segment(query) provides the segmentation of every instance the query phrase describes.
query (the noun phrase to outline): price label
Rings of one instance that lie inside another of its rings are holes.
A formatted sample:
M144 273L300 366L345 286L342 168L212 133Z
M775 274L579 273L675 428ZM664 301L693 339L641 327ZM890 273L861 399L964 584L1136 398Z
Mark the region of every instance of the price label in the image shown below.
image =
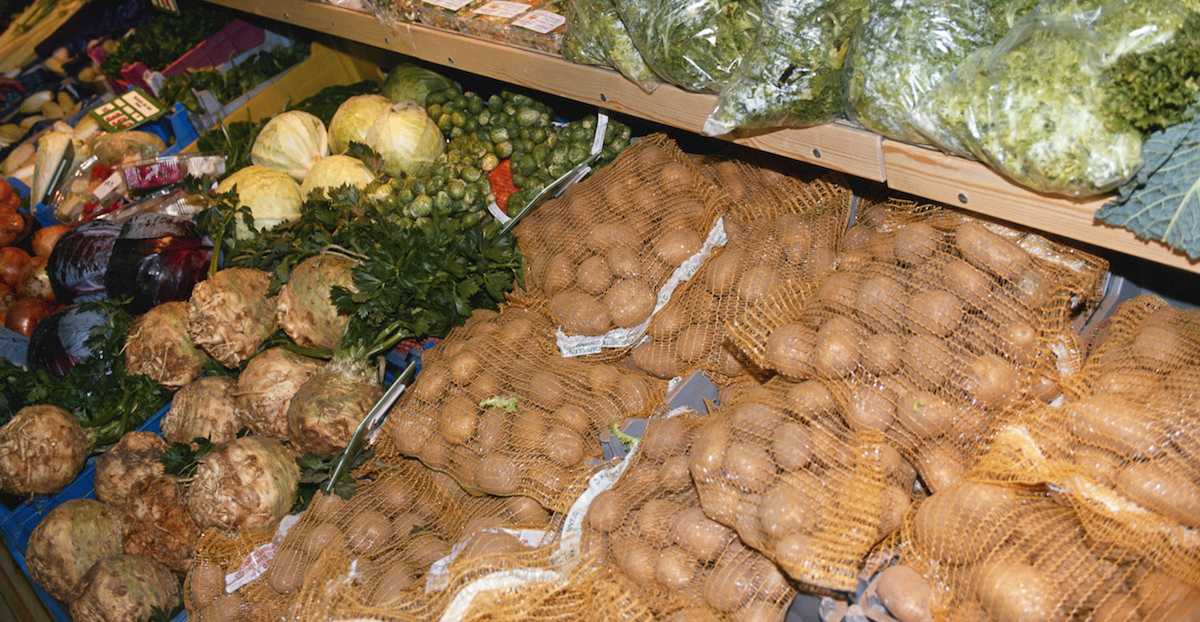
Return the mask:
M425 0L425 3L452 11L458 11L472 2L472 0Z
M550 11L540 10L535 10L519 17L512 24L541 34L547 34L565 25L566 19L564 16Z
M511 18L521 14L531 8L531 5L503 0L493 0L475 9L474 13L478 14L503 18Z
M105 130L111 132L118 132L132 129L160 117L167 111L167 107L138 87L134 87L110 101L94 108L87 113Z

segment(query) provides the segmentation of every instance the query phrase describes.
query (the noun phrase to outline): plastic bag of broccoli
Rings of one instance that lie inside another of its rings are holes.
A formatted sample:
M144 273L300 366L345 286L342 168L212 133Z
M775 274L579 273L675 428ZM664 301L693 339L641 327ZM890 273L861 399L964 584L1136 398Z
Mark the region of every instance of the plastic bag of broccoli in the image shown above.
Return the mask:
M639 54L611 0L570 0L567 13L568 18L567 29L562 48L564 59L576 63L609 66L614 68L647 92L651 92L662 82Z
M1033 8L1037 0L868 0L864 17L852 36L845 74L847 114L869 129L887 137L920 144L930 142L907 121L907 115L930 89L948 75L972 51L995 42L1008 31L1016 17Z
M844 110L842 74L850 37L860 18L866 0L764 0L758 37L734 75L725 85L703 128L705 135L722 135L741 127L810 126L826 122Z
M1126 54L1142 52L1169 40L1190 10L1176 0L1113 0L1106 2L1075 0L1050 0L1019 20L999 42L971 53L953 73L929 91L912 112L909 121L943 150L976 157L1019 183L1039 191L1077 195L1104 193L1129 179L1140 168L1141 135L1124 120L1106 111L1103 69Z
M613 0L619 15L637 49L650 68L665 80L692 91L717 91L728 79L752 45L758 29L761 0L686 0L678 3L659 0Z

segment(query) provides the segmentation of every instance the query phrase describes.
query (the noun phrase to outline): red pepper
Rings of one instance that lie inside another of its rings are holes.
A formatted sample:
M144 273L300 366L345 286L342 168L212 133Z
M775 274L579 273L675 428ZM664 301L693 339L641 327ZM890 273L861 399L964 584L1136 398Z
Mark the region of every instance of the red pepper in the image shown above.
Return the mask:
M509 196L519 189L513 184L511 167L509 159L504 159L500 164L487 174L491 184L492 192L495 198L495 202L502 212L507 213L507 203Z

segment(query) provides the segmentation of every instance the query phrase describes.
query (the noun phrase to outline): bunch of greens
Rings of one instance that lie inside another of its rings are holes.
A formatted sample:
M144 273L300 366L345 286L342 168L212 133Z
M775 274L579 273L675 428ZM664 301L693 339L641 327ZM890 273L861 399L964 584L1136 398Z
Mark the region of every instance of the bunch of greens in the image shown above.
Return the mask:
M133 318L123 309L128 300L108 299L82 305L83 309L100 312L108 320L90 330L85 346L92 352L90 357L82 359L60 379L42 370L25 370L5 360L0 360L0 417L6 419L24 406L36 404L52 404L72 413L83 425L92 453L100 453L117 441L128 431L135 429L160 410L170 400L170 394L148 377L140 375L128 375L122 349Z
M996 45L982 48L968 56L952 74L932 89L909 116L912 124L944 150L976 157L1019 183L1040 191L1084 195L1108 191L1129 179L1139 169L1142 134L1123 119L1109 113L1102 70L1126 55L1141 53L1167 42L1183 23L1189 10L1175 0L1112 1L1104 3L1061 0L1045 4L1022 18Z
M702 128L707 135L723 135L740 127L809 126L826 122L844 110L843 69L850 38L859 21L865 0L764 0L762 8L762 21L754 44L745 49L745 58L722 89L717 104Z
M205 112L196 96L196 91L207 90L220 102L228 103L274 76L291 67L308 57L309 47L301 45L281 45L260 53L224 72L211 68L193 70L167 77L159 91L158 98L169 106L179 102L192 112L199 114Z
M562 45L562 53L565 59L574 63L610 66L617 70L644 90L650 92L660 84L660 80L639 53L616 9L613 0L570 0L567 16L568 22Z
M743 57L752 49L760 20L761 0L687 0L682 3L666 3L655 0L613 0L620 18L645 62L659 76L683 88L694 91L718 91L735 71Z
M150 69L161 70L230 22L232 18L228 10L199 2L181 2L181 15L162 13L142 23L128 36L120 40L120 46L113 52L108 54L101 65L101 72L108 76L119 76L122 65L140 61Z
M1200 100L1193 100L1190 120L1159 131L1149 137L1142 149L1143 167L1129 183L1122 187L1116 199L1105 204L1096 214L1096 218L1111 225L1126 227L1140 238L1158 240L1185 253L1193 260L1200 259L1200 119L1195 114L1200 108Z
M864 16L852 37L845 72L847 111L865 127L885 136L915 143L927 143L927 139L908 122L907 115L930 89L951 73L968 54L983 46L993 44L1008 31L1015 18L1033 8L1037 0L995 0L988 2L973 0L868 0Z
M1140 131L1148 134L1187 120L1194 114L1193 103L1200 85L1200 12L1192 11L1168 42L1143 52L1124 55L1104 69L1106 96L1105 107L1109 114L1124 120Z

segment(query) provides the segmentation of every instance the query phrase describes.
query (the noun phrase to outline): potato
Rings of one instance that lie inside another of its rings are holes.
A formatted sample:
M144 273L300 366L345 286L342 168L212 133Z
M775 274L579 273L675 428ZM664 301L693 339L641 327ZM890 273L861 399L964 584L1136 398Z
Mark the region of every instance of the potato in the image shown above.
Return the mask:
M653 376L664 379L669 379L679 375L683 365L668 346L654 341L647 341L636 347L631 351L630 362L636 367Z
M392 531L391 521L386 515L375 510L364 510L355 514L346 527L345 535L347 543L354 552L363 555L371 555L382 545L386 542Z
M703 277L705 286L709 292L716 296L727 296L731 294L739 282L742 270L741 265L744 255L741 249L724 247L707 262L703 269L704 273Z
M476 423L480 414L480 408L470 399L460 395L451 395L443 406L438 424L439 433L446 442L453 445L463 445L474 435Z
M429 531L415 534L405 550L412 566L419 569L426 570L435 562L449 554L451 548L439 536Z
M895 415L895 405L896 397L894 393L879 383L858 385L854 390L843 409L843 417L849 427L859 432L872 431L883 432L890 426Z
M464 533L472 534L464 547L460 550L456 559L463 560L472 559L484 556L508 556L527 551L527 547L516 537L505 532L499 531L469 531L464 528Z
M722 345L717 347L718 367L718 371L726 376L733 377L743 376L748 373L747 368L737 354L733 350L733 346L729 345Z
M867 279L860 284L857 290L855 300L855 310L864 325L881 328L887 331L896 331L900 326L901 320L908 309L909 297L902 283L889 275L877 275Z
M780 374L789 380L798 381L811 376L814 372L813 363L813 355L816 339L811 329L804 325L795 323L781 325L770 332L764 346L764 356L771 366Z
M735 537L734 532L727 527L707 517L702 509L698 507L684 509L676 518L671 533L672 542L680 547L680 549L703 564L715 561Z
M861 332L859 325L850 318L842 316L834 316L826 321L818 331L815 340L813 355L813 369L819 376L827 378L839 378L849 374L857 367L860 356Z
M570 287L574 282L576 269L571 259L566 253L559 253L551 257L541 278L542 289L548 297L553 297Z
M1002 410L1014 403L1019 394L1020 386L1020 377L1012 364L998 355L986 354L974 359L968 364L964 379L964 388L968 396L978 405L987 409Z
M304 553L294 548L285 547L276 552L267 571L267 583L277 594L286 594L294 591L301 587L310 561Z
M660 468L658 480L664 492L680 492L691 487L692 482L688 466L687 456L681 455L668 458Z
M612 324L610 312L606 306L592 296L582 292L569 290L558 294L551 298L549 302L549 309L552 316L558 319L564 332L568 334L599 335L607 331Z
M861 362L865 370L872 374L879 376L888 375L896 372L901 367L902 357L903 340L897 333L889 332L880 332L867 337L862 347L862 357Z
M640 324L650 317L654 310L656 299L654 294L644 283L635 280L621 279L612 285L608 290L603 300L608 309L613 324L622 328L630 328Z
M1116 483L1117 491L1144 507L1165 517L1188 527L1200 528L1200 489L1195 480L1188 476L1192 471L1187 467L1175 463L1176 470L1172 471L1161 461L1139 463L1131 463L1118 475Z
M580 406L572 404L564 404L552 412L547 419L547 424L573 430L581 434L591 435L592 426L588 414Z
M547 435L547 425L546 418L543 412L536 407L520 409L510 417L510 431L509 442L514 446L523 446L529 444L536 443Z
M772 456L776 464L785 472L797 471L809 464L812 459L814 451L810 429L806 426L799 423L789 422L778 427L772 437L770 447Z
M664 264L672 268L677 268L687 260L700 251L703 246L704 240L694 230L687 228L679 228L668 231L659 237L653 247L653 255Z
M1032 267L1030 255L1014 242L990 231L977 221L968 220L959 224L955 231L955 241L964 259L977 268L1007 279L1013 279Z
M913 331L922 330L939 337L945 337L954 333L964 318L964 306L962 300L955 294L947 290L935 289L931 291L919 291L913 293L909 303L910 314L908 326Z
M1003 560L984 562L978 569L976 590L978 598L986 611L995 619L1009 621L1050 622L1066 619L1059 606L1060 596L1055 579L1032 566L1023 563Z
M609 533L617 529L625 519L628 508L627 500L618 493L610 489L598 493L592 501L587 512L587 521L592 528L603 533Z
M219 565L214 562L205 560L197 560L187 575L184 588L187 602L194 605L205 605L209 603L220 595L225 593L226 584L225 573Z
M911 490L917 476L916 468L889 443L877 443L868 446L864 456L876 457L880 469L889 482L906 491Z
M939 491L924 500L917 509L912 525L913 544L922 551L940 560L955 564L970 563L998 548L1015 526L1022 514L1020 501L1013 490L1001 486L969 481L963 481Z
M598 295L606 291L612 283L613 276L603 256L591 256L580 263L576 273L575 283L578 288L589 294Z
M653 463L660 463L673 456L681 456L685 454L691 439L692 433L687 423L680 417L653 418L649 423L641 439L640 450L647 460Z
M505 506L506 510L513 520L522 525L544 525L550 522L550 513L532 498L518 495L505 498Z
M746 443L734 443L729 446L725 454L723 465L728 481L750 492L761 492L767 488L775 478L776 470L765 449Z
M643 267L637 251L632 247L624 244L611 247L605 255L608 266L614 276L621 279L636 279L642 275Z
M821 281L814 296L816 300L823 301L838 311L848 313L855 309L860 275L850 271L838 271L829 275Z
M567 396L567 389L561 379L550 370L538 370L528 376L528 387L531 394L538 396L541 404L554 408L561 404Z
M382 607L399 599L406 590L417 583L416 574L411 566L400 560L378 574L367 585L365 604L371 607Z
M945 490L962 481L967 468L960 450L947 443L933 443L923 447L918 454L915 467L927 488L934 493Z
M680 505L668 499L650 499L634 514L634 521L637 528L638 537L647 544L654 548L661 548L670 542L672 528L678 515L682 509Z
M726 450L730 441L730 431L718 419L711 419L709 423L702 426L698 431L689 453L689 469L696 482L707 483L714 481L718 476L724 462Z
M634 417L645 416L658 405L654 397L655 391L649 379L640 373L623 373L616 386L616 392L623 408L625 416Z
M893 485L887 485L880 497L880 522L878 538L882 539L899 530L903 523L904 517L911 504L911 496L908 492Z
M398 451L405 456L417 456L421 453L423 446L433 434L434 421L423 413L413 410L404 409L391 416L385 424L385 429Z
M1020 365L1029 365L1034 361L1037 355L1040 336L1039 331L1027 318L1015 314L999 321L996 331L998 339L998 353Z
M460 386L466 387L476 378L482 367L480 355L473 350L464 349L448 359L447 370L452 380Z
M794 576L799 576L811 562L814 556L823 546L814 535L802 532L797 532L775 542L773 554L776 562L783 570Z
M1169 443L1169 436L1162 423L1135 402L1117 396L1098 395L1084 397L1078 401L1064 405L1064 416L1073 435L1079 440L1092 446L1107 450L1131 459L1148 458L1161 454Z
M679 546L669 546L661 551L655 566L655 579L667 589L678 593L688 588L698 570L696 559L686 553Z
M926 622L933 619L931 610L932 588L928 580L922 575L911 567L906 565L896 565L887 568L880 572L876 581L876 590L881 602L891 616L902 622Z
M757 591L759 582L757 577L758 565L751 563L749 557L739 559L730 559L718 564L709 575L707 585L704 591L705 600L716 610L727 613L734 611L749 600Z
M758 516L759 528L767 535L777 540L797 532L811 533L816 529L822 500L821 495L809 496L810 489L793 487L788 482L782 482L769 490L763 497L758 507ZM814 489L820 484L813 484Z
M833 395L826 386L819 381L810 380L797 383L788 389L785 397L787 408L797 416L806 421L812 421L823 415L833 413L837 406Z
M730 422L734 430L753 435L758 438L765 439L769 438L775 429L785 421L785 415L766 405L752 401L752 398L748 398L733 406L729 411Z
M336 549L345 545L345 539L341 532L334 523L321 523L313 528L304 535L301 544L301 551L311 558L315 558L325 551L331 548Z
M652 590L657 589L656 569L657 555L649 545L635 538L629 537L618 540L614 538L611 545L619 569L625 573L634 583L643 589Z
M450 381L447 367L431 365L422 368L421 372L410 388L406 389L406 392L411 392L412 397L419 401L431 404L436 403L446 391Z
M542 455L560 465L566 467L571 467L581 463L588 454L586 447L586 441L573 429L555 426L549 429L542 440L543 446ZM532 439L537 437L525 437Z
M906 371L905 376L921 388L936 389L946 385L957 358L948 341L925 333L915 333L909 335L902 352L902 360Z
M602 252L615 246L628 244L632 240L638 239L638 232L630 225L623 222L607 222L594 224L586 235L585 244L592 250L596 252Z
M931 258L940 250L942 233L925 222L915 222L898 229L893 240L896 257L902 261L911 264L918 264Z
M691 325L679 333L675 347L677 356L683 364L693 364L703 359L707 359L709 353L715 344L717 328L714 324L705 322Z
M982 309L987 307L993 294L993 280L984 272L964 260L955 258L947 260L941 268L942 275L938 282L942 283L952 292L969 305Z
M670 339L691 323L691 310L686 308L681 303L667 304L655 314L647 329L647 335L653 339L664 340Z
M1182 620L1195 621L1200 615L1200 589L1160 571L1148 573L1135 587L1140 603L1140 608L1146 619L1173 620Z
M762 302L783 283L781 278L775 268L769 265L757 265L746 270L742 275L737 286L737 298L749 305L755 305Z
M503 496L511 495L517 492L525 470L516 459L497 453L490 453L483 457L476 472L476 482L480 490L488 494Z

